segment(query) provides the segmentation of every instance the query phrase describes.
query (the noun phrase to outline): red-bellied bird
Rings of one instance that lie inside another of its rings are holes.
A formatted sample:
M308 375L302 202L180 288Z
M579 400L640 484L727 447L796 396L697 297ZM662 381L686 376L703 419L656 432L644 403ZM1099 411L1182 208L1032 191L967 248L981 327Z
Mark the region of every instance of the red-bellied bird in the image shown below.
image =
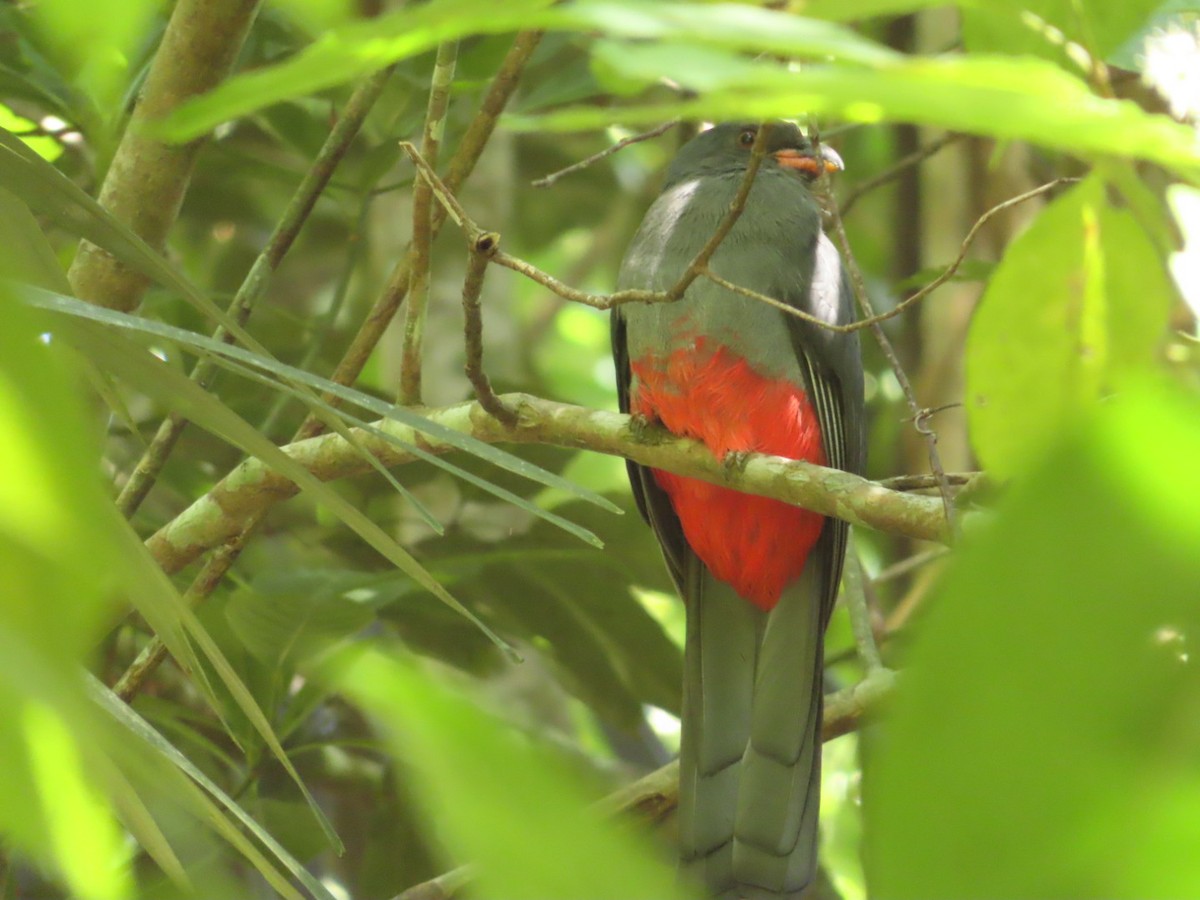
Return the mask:
M630 463L629 473L638 508L653 530L686 607L679 825L681 868L715 898L795 898L813 878L816 865L820 778L824 631L837 595L847 539L847 524L788 504ZM677 302L623 304L611 320L621 410L703 442L717 458L757 451L861 473L865 464L863 376L857 333L832 331L700 276ZM817 175L842 168L832 151L816 151L795 124L723 123L701 133L680 150L621 264L619 287L666 290L677 282L726 216L747 171L760 126L768 128L761 164L739 217L710 260L709 268L725 281L775 299L830 325L853 321L852 297L839 253L824 232L812 185Z

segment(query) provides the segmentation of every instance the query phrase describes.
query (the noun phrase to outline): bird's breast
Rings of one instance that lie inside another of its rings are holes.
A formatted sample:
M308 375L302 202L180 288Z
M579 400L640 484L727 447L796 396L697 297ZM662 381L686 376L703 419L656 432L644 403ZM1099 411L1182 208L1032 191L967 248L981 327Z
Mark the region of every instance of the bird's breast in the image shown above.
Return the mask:
M825 464L818 419L802 387L789 379L761 371L743 354L708 335L679 332L660 351L631 356L631 411L662 423L670 432L702 441L719 460L731 452L760 452ZM670 498L689 545L716 577L731 584L740 595L764 609L772 609L786 585L798 578L823 526L823 516L774 500L748 494L655 469L654 479Z

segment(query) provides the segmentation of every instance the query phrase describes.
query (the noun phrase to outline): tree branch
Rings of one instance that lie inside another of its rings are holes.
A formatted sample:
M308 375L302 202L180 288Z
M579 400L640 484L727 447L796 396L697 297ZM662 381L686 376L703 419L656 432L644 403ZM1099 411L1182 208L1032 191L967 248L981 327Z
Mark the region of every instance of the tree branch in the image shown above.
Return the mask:
M418 179L413 185L412 204L412 235L410 253L409 297L404 332L401 381L397 399L405 405L419 405L421 396L422 347L431 273L432 220L433 200L431 189L427 182ZM458 52L458 41L447 41L439 45L433 72L420 152L431 168L436 169Z
M859 525L924 540L946 542L949 533L937 498L894 492L853 474L779 457L751 453L741 472L723 464L701 443L653 427L631 428L631 419L624 415L558 403L522 394L508 394L499 399L519 416L511 429L488 414L477 402L424 411L428 420L488 443L541 443L626 457L639 463L733 488L747 493L769 496ZM176 573L206 551L237 535L246 523L274 504L297 494L298 487L257 460L244 461L195 503L149 538L146 545L166 572ZM362 455L335 434L289 444L284 450L319 479L330 481L372 471ZM432 453L447 453L452 447L392 420L381 420L375 426L390 435ZM355 438L387 467L413 461L411 456L392 444L356 429Z

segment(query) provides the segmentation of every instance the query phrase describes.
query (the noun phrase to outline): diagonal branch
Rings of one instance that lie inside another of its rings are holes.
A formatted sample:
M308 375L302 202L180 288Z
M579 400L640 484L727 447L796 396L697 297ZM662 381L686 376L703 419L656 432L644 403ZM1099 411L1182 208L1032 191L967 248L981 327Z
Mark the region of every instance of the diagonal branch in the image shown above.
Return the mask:
M633 144L652 139L662 135L679 124L680 120L672 119L654 128L622 139L616 143L586 158L548 175L531 182L531 186L537 188L548 188L565 176L582 170Z
M496 420L477 403L464 403L424 412L427 420L489 443L521 443L548 444L621 456L642 464L754 494L771 497L860 525L923 540L946 542L949 530L938 498L892 491L853 474L778 457L752 453L741 471L724 465L701 443L652 427L632 428L629 416L558 403L522 394L509 394L498 398L519 416L512 428ZM148 549L167 573L176 573L207 551L238 535L249 521L256 521L269 507L298 493L295 485L254 458L241 463L208 492L147 540ZM363 456L338 435L327 435L296 442L282 449L321 480L330 481L372 471ZM391 420L383 420L374 425L392 436L431 453L444 454L452 449L449 445ZM414 458L391 443L356 430L356 439L387 467L410 462Z

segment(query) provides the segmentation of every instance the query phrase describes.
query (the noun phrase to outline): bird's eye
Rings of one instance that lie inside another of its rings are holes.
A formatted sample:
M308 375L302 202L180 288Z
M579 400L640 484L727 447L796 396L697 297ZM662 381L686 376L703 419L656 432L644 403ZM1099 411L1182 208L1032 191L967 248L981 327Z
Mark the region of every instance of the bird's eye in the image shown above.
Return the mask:
M753 145L755 141L757 133L756 129L745 129L740 132L738 139L740 145L748 147Z

